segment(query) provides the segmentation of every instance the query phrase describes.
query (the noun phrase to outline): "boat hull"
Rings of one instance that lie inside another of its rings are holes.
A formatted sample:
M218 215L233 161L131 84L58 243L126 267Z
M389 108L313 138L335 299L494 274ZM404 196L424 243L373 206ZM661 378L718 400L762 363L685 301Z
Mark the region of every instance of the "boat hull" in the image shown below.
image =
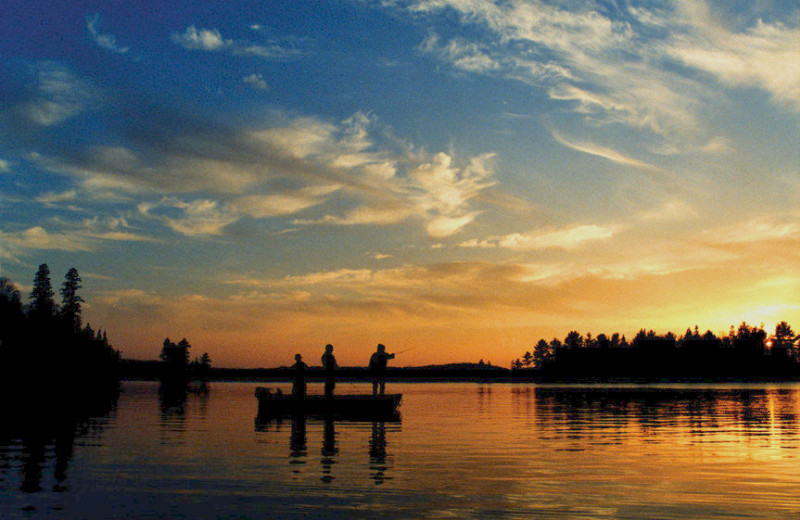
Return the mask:
M264 389L260 388L255 391L258 399L258 413L259 417L265 418L298 414L308 415L335 416L346 418L353 418L383 420L391 420L397 417L399 407L402 401L402 394L368 395L337 395L331 398L320 395L309 395L302 399L298 399L292 396L271 394Z

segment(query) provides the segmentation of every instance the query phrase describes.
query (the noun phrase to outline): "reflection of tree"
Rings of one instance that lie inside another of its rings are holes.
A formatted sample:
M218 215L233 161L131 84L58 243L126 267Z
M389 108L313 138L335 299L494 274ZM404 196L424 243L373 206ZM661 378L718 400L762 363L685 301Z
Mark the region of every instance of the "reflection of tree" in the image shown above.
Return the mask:
M161 434L161 444L179 444L183 443L183 435L186 430L186 407L188 392L185 384L176 382L162 381L159 387L160 424Z
M535 387L532 394L518 393L517 399L533 399L538 430L546 434L572 439L579 443L591 442L623 444L632 431L647 433L646 438L661 443L677 431L682 431L699 439L734 427L744 435L771 435L792 436L796 443L798 436L798 393L779 390L757 388L733 389L664 388L655 387L639 388L605 387Z
M19 486L22 491L28 493L35 493L42 490L46 467L52 461L52 475L55 482L52 489L57 492L66 490L70 465L73 455L76 439L89 434L93 429L101 428L103 423L94 421L94 418L106 416L112 412L116 405L118 394L99 394L94 396L82 396L81 402L74 402L69 395L50 396L48 414L41 414L41 402L23 398L10 402L3 402L4 419L0 424L0 460L14 460L5 451L16 445L21 446L20 482Z

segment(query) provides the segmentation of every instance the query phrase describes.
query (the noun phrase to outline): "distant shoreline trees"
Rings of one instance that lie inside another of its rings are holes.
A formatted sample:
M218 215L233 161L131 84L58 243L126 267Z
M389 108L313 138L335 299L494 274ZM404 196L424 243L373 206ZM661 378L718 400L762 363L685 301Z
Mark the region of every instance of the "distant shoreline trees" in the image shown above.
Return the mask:
M176 344L168 338L165 338L159 357L162 364L161 375L162 382L174 384L184 384L191 379L197 379L201 381L206 381L211 367L211 359L207 352L190 362L190 353L191 345L188 340L184 338Z
M595 337L589 332L585 336L574 330L569 332L563 341L556 338L550 341L540 339L531 350L512 362L512 372L532 372L543 379L598 378L683 378L701 379L794 378L800 376L800 350L798 343L800 336L796 335L789 324L784 321L777 325L774 334L768 335L762 327L751 326L744 322L737 328L731 327L727 335L718 337L709 330L701 335L697 326L678 336L671 332L660 335L651 330L641 329L631 341L616 333L609 337L602 333Z
M101 330L95 331L89 324L82 326L82 305L84 301L79 292L83 281L75 268L69 270L60 289L61 305L56 304L48 265L41 264L35 274L29 304L24 306L17 286L6 277L0 278L0 370L5 384L11 381L28 387L38 386L43 389L57 387L62 390L79 388L93 390L118 384L120 355L108 342L107 333Z

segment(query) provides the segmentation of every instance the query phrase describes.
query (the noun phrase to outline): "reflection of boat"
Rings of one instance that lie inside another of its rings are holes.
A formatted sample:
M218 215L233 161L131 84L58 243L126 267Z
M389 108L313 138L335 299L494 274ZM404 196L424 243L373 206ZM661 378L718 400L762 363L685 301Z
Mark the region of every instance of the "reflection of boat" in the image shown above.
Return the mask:
M266 388L258 387L255 394L258 399L258 416L264 418L296 414L315 415L330 415L353 419L378 420L396 420L403 394L367 395L337 395L331 398L320 395L309 395L302 399L297 399L293 396L273 393Z

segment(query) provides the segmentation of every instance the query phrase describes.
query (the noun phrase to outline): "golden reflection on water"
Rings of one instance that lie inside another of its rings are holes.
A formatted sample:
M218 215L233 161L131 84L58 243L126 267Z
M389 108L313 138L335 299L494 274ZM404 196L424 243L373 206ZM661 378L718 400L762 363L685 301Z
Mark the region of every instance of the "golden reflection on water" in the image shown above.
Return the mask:
M800 518L800 451L800 385L656 386L631 385L575 387L499 384L393 384L391 390L404 393L400 422L360 422L311 417L256 421L255 383L214 383L209 394L166 395L149 383L128 383L113 413L94 419L98 427L86 428L60 440L58 468L48 470L48 440L40 435L33 444L30 434L0 442L0 479L8 491L8 505L0 505L1 518L20 518L24 507L63 512L68 517L88 517L88 503L105 517L182 516L196 518L259 518L265 515L286 518L549 518L572 519ZM57 473L60 496L52 496L48 482L34 483ZM87 490L112 499L95 505ZM63 439L71 439L72 451L64 451Z

